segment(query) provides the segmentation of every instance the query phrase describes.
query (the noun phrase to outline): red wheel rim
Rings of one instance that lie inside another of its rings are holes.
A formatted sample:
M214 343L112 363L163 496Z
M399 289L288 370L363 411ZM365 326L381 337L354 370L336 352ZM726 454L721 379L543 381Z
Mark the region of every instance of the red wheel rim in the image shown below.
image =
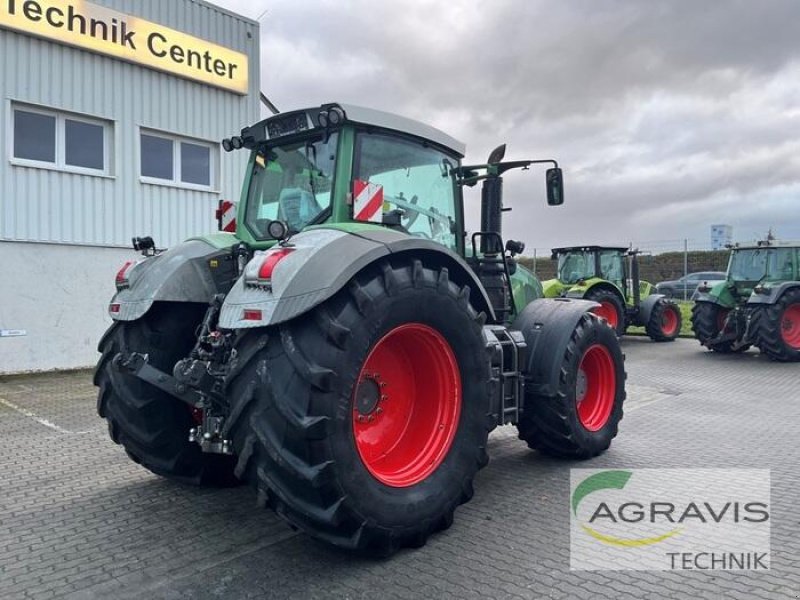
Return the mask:
M587 349L582 358L579 366L576 385L576 400L578 417L583 427L590 431L600 430L607 422L612 412L616 395L616 375L613 358L607 348L599 344L594 344Z
M667 336L671 336L676 333L679 319L675 309L671 306L666 308L662 316L661 326L662 328L662 333Z
M783 341L789 346L795 349L800 349L800 304L794 304L787 307L784 311L781 322L781 333Z
M612 328L616 330L619 321L617 311L615 305L609 301L600 301L600 306L594 308L592 312L606 321Z
M352 422L356 448L365 467L380 482L393 487L408 487L423 481L438 468L450 449L457 430L461 407L461 380L457 361L449 344L439 332L426 325L414 323L402 325L391 330L374 345L361 370L353 392L353 413Z

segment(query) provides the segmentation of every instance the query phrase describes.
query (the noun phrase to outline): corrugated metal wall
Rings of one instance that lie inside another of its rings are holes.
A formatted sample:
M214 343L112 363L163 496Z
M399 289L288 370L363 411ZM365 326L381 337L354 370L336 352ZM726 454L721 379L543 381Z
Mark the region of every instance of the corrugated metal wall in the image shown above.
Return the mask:
M0 126L2 161L0 168L0 239L128 247L132 235L152 234L159 246L171 246L189 236L214 230L213 211L220 197L238 199L246 155L242 152L228 154L219 150L219 194L141 183L139 179L139 126L217 143L259 118L259 25L196 0L94 0L95 3L185 32L249 55L249 95L243 96L86 51L0 29L0 95L2 99ZM89 176L20 166L10 164L11 143L9 139L12 102L33 104L113 121L112 177Z

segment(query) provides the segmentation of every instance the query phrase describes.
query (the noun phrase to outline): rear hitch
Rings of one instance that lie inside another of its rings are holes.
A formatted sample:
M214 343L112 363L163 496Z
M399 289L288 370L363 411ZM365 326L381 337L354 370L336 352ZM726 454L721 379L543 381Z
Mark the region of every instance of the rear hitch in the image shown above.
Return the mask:
M707 344L711 345L715 345L726 342L731 342L732 349L737 350L745 346L752 344L751 337L751 329L752 315L750 311L739 308L734 308L727 315L718 335Z
M174 377L150 365L148 355L134 352L128 354L118 353L112 360L112 366L120 372L132 375L177 398L193 408L201 408L204 399L201 393L182 384Z
M172 376L148 364L148 355L139 353L117 354L111 362L115 369L133 375L189 405L196 416L197 425L188 431L188 440L199 445L204 453L233 454L232 445L222 434L228 410L224 397L224 383L233 353L230 333L221 333L216 328L218 315L225 296L220 294L213 298L203 320L196 343L189 356L175 363Z

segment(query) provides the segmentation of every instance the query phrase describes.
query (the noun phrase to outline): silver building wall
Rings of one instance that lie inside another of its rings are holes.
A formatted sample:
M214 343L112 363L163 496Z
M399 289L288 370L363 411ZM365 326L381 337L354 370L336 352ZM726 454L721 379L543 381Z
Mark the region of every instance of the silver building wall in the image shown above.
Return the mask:
M151 21L248 55L249 91L245 96L99 54L0 28L0 315L0 373L91 365L94 361L97 338L109 322L105 310L113 290L113 274L131 254L128 249L132 235L152 235L160 248L171 246L192 235L215 230L214 210L220 198L238 199L245 160L244 153L223 153L218 142L259 119L259 32L258 23L197 0L93 0L95 4ZM108 125L107 174L80 174L52 168L25 166L14 160L13 134L14 108L49 111ZM140 147L141 130L211 147L212 181L208 189L154 181L141 177ZM17 337L1 337L12 330L25 333Z

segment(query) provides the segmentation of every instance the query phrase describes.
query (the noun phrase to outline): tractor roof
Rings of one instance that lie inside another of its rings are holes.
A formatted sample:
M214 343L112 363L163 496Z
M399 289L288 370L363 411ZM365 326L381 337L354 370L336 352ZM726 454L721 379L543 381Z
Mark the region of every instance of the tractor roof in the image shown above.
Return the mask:
M767 240L750 243L738 243L731 246L732 250L756 249L773 248L800 248L800 240L793 240L781 241L775 240L767 241Z
M252 135L257 143L269 139L320 127L319 115L325 113L330 114L330 110L337 108L343 112L345 121L384 128L412 135L435 143L454 152L463 158L466 148L464 144L440 130L421 122L395 114L354 105L337 103L330 103L317 107L302 109L272 116L242 131L243 138L247 134Z
M606 246L588 245L586 246L576 246L553 248L551 251L553 255L557 254L578 251L588 252L605 251L618 251L626 254L629 251L629 247Z

